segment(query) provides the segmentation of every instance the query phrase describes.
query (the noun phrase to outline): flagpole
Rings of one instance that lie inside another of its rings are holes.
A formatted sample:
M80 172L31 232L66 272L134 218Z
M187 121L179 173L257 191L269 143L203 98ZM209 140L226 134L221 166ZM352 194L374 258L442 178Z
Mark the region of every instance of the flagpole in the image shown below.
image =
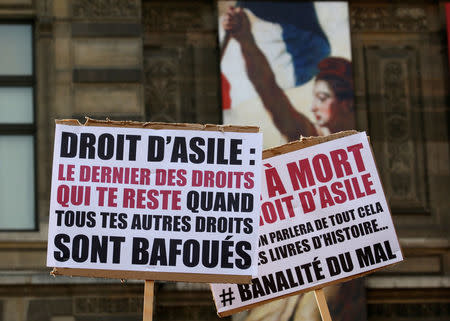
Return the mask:
M226 32L222 47L221 50L220 59L221 61L223 57L226 49L231 38L230 32L228 31L226 31Z

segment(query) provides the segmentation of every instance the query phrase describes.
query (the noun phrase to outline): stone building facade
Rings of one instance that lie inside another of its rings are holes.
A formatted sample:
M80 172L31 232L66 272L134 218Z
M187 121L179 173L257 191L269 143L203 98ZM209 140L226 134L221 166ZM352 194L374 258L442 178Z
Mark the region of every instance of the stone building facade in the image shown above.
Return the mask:
M0 228L0 321L87 321L142 320L143 284L139 282L80 278L51 277L45 265L54 123L54 119L91 117L101 119L210 123L221 123L216 11L216 2L212 0L185 1L91 0L0 0L0 25L24 23L31 26L33 69L24 77L0 76L0 87L29 86L33 89L33 118L25 124L9 124L0 118L0 136L28 135L34 139L34 157L30 161L34 170L35 213L30 214L33 221L31 228ZM450 320L450 229L449 92L450 88L444 4L438 1L349 1L358 129L368 131L406 259L404 263L366 278L368 320ZM156 283L155 320L217 320L209 289L204 284ZM0 210L0 216L11 215ZM0 44L0 54L6 44Z

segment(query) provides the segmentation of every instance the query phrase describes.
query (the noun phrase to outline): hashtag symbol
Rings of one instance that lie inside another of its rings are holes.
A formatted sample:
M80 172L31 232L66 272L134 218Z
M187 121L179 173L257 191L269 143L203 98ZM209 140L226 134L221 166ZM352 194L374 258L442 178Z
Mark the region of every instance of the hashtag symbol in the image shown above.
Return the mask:
M227 289L229 290L227 292L224 288L222 291L222 294L219 295L221 299L221 302L224 307L228 305L226 304L229 303L229 305L232 305L233 301L236 298L233 296L233 292L231 287Z

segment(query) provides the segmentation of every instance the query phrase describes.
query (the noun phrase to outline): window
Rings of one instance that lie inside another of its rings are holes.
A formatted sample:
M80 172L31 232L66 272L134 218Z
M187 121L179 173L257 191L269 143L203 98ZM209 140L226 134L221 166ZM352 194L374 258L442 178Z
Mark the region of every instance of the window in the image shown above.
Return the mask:
M0 230L36 230L35 169L35 140L34 89L35 80L33 58L33 24L12 22L13 23L0 23L0 45L1 49L0 62Z

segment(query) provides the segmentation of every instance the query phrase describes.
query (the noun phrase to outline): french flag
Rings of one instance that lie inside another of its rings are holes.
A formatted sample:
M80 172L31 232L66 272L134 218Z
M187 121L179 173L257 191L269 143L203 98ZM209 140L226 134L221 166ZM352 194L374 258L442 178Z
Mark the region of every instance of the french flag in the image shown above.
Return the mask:
M250 21L253 35L258 46L266 57L275 75L278 84L281 88L286 89L304 84L312 79L317 73L317 64L323 59L330 55L330 44L327 37L321 27L314 6L313 2L271 2L237 1L237 6L245 9ZM230 39L221 60L222 100L222 109L229 109L257 96L255 89L246 75L245 66L240 50L240 46L235 39ZM224 40L225 33L220 24L219 37Z

